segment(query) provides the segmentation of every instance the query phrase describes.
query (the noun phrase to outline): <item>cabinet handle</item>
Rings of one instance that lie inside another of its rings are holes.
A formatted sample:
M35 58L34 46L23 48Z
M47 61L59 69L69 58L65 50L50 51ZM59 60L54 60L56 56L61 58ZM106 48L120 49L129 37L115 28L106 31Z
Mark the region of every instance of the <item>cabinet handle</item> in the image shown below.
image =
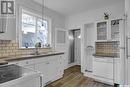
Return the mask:
M15 64L18 65L18 63Z
M45 63L48 64L49 64L49 62Z
M129 39L127 35L126 40L126 58L128 59L129 58L128 51L128 39Z
M28 60L26 63L27 64L29 64Z

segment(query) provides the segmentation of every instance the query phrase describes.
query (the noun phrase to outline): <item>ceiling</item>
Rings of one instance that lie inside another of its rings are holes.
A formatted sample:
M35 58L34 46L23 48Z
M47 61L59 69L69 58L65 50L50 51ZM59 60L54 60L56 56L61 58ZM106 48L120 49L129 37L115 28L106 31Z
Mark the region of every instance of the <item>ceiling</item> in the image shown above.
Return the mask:
M71 15L79 13L90 10L99 8L104 7L108 5L110 5L120 2L125 1L123 0L44 0L45 6L48 8L58 12L64 15ZM42 3L42 0L33 0L39 3Z

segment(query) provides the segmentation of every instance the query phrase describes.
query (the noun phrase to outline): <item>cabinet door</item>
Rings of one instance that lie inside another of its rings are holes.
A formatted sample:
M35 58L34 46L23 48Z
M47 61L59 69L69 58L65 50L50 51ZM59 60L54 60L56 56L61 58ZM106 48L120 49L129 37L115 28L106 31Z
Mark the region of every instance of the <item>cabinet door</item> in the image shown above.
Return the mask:
M120 84L121 80L121 71L122 73L121 68L122 67L121 63L122 65L121 60L120 58L115 58L114 61L114 83Z
M50 70L51 74L49 75L51 75L51 79L54 80L56 80L58 77L59 71L58 73L60 66L59 68L60 64L60 63L57 57L59 56L53 56L54 58L55 59L51 60L50 65Z
M0 39L3 40L16 40L16 23L15 18L8 18L7 21L6 25L7 23L5 30L6 28L5 33L1 33L0 35ZM2 20L1 17L0 20ZM1 25L1 22L0 24ZM1 29L1 26L0 27Z
M97 25L97 40L107 40L107 35L108 31L107 30L108 26L108 22L106 21L104 22L98 22Z
M114 40L119 40L120 34L120 30L119 32L120 27L119 23L120 25L120 20L112 20L111 23L111 39Z
M50 82L51 80L51 74L50 70L51 70L50 66L50 62L46 61L45 62L37 64L35 64L35 70L36 70L42 73L43 75L43 83L46 84Z
M52 80L53 81L58 79L61 78L62 74L63 76L63 67L62 63L63 65L62 58L62 57L58 55L56 56L51 56L53 57L51 61L50 62L50 76Z
M108 62L103 59L103 61L99 60L98 61L96 60L94 61L94 65L93 68L94 66L93 72L94 70L94 75L99 77L109 79L113 79L113 63L109 62Z

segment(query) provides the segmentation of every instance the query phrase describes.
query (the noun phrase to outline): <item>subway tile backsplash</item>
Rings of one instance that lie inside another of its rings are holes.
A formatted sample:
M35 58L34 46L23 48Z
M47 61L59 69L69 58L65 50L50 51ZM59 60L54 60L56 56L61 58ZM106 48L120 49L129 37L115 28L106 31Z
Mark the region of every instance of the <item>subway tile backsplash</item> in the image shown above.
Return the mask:
M106 56L104 55L109 56L114 56L112 55L118 56L119 54L119 42L117 41L112 41L108 42L96 42L96 54L99 55L103 55Z
M4 57L13 56L23 55L27 55L33 53L34 51L34 49L19 49L19 43L16 41L12 41L8 40L10 41L6 40L0 40L0 58ZM41 52L47 52L51 51L51 48L39 48L39 52L43 53Z

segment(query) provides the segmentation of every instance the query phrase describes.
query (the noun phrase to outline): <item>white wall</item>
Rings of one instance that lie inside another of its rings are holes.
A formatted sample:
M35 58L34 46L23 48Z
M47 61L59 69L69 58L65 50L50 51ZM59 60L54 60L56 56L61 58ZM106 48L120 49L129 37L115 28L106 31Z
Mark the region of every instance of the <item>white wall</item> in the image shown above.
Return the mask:
M62 15L50 9L46 8L44 8L44 15L50 18L52 22L52 27L51 25L52 33L52 43L56 42L55 41L54 35L55 29L55 27L64 28L65 28L65 17ZM22 7L29 10L34 13L41 15L42 15L42 6L41 5L37 3L32 0L16 0L17 8L16 6L16 11L18 14L16 15L19 15L18 11L19 13L19 8ZM18 31L19 29L19 24L17 27ZM56 44L52 44L53 46Z
M104 12L107 12L111 14L110 18L113 18L111 19L116 18L114 19L118 18L122 18L124 14L124 4L123 0L122 1L121 3L117 3L117 4L111 6L105 7L99 9L91 10L87 12L81 13L74 15L68 16L66 19L66 25L67 29L74 29L81 28L81 25L84 23L89 23L97 21L103 20Z
M73 15L66 17L66 28L69 29L81 29L82 31L81 26L82 28L83 24L88 23L93 23L97 21L101 21L105 19L103 19L104 13L105 12L107 12L111 14L110 18L113 19L119 18L123 18L124 14L124 10L125 4L124 6L124 1L122 0L122 2L117 3L117 4L105 7L103 7L99 9L92 10L85 12Z

